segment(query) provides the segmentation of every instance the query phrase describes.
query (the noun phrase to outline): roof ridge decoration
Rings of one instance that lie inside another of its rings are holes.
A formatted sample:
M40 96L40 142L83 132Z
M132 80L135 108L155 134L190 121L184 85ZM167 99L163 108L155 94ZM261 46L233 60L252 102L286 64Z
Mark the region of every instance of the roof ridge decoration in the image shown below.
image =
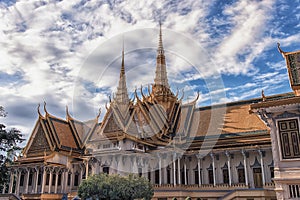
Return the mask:
M44 116L41 114L40 109L40 104L39 102L37 109L37 110L39 117L40 118L44 119Z
M48 115L49 117L49 113L47 112L46 105L46 101L44 101L44 110L47 118Z
M68 105L66 105L66 121L74 120L72 116L70 114L68 109Z
M264 90L261 91L262 101L266 101L266 97L264 93Z
M278 41L277 46L278 51L282 54L284 54L287 53L280 48L280 43ZM283 55L283 56L284 56L285 55Z
M96 117L97 123L101 114L101 108L99 108L98 111L98 113Z

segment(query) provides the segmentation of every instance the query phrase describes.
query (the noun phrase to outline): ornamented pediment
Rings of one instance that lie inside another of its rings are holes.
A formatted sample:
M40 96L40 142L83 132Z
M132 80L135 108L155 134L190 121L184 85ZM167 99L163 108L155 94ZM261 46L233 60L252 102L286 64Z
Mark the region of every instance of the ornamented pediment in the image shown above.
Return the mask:
M32 142L31 142L29 147L28 148L26 156L29 157L32 155L37 155L35 154L43 155L45 151L49 151L50 149L49 143L48 142L44 131L40 123L39 123L36 128L36 132L34 136L34 138L32 138Z

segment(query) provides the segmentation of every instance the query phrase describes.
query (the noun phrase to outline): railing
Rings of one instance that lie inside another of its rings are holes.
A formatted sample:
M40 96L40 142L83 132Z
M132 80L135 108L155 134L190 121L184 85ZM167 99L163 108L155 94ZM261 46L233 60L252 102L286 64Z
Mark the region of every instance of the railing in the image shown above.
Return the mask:
M266 189L274 189L275 187L275 183L273 182L268 182L270 183L265 183L265 184L263 188Z
M217 185L209 184L200 184L202 185L194 184L187 185L181 184L174 185L172 184L161 184L163 185L155 184L153 185L154 189L158 190L163 189L175 189L173 190L180 189L186 189L197 190L201 189L208 190L226 190L241 189L245 189L250 188L243 183L236 183L231 185L227 184L215 184Z

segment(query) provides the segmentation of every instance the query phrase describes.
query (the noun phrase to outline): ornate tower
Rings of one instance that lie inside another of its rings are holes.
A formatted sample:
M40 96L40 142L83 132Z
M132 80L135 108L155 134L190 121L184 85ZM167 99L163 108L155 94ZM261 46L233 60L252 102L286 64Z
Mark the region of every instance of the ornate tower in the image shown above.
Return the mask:
M170 107L166 105L165 104L173 103L177 99L172 92L169 85L167 76L166 63L162 39L162 34L161 25L160 23L159 38L156 61L156 69L154 83L152 90L151 97L159 103L163 105L165 106L163 107Z

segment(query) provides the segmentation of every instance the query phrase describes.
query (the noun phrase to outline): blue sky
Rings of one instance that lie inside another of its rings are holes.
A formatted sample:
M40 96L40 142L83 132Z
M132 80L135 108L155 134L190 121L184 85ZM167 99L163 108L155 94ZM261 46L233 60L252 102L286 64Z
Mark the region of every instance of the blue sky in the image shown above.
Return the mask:
M127 82L130 98L135 88L140 88L142 84L146 93L148 84L153 83L155 71L155 57L158 38L158 21L162 21L164 47L166 52L169 81L173 91L184 88L185 94L184 101L190 101L196 96L196 92L200 90L199 106L260 97L262 88L267 96L291 91L284 60L277 50L278 41L284 51L295 51L300 49L300 0L249 0L223 1L219 0L203 1L186 0L180 1L135 1L67 0L54 1L19 0L21 1L0 1L0 92L1 96L0 103L8 111L8 117L0 120L9 126L18 128L27 136L31 131L37 118L37 105L46 101L48 110L52 114L59 117L65 117L65 106L68 105L71 113L80 120L86 120L96 117L99 107L105 112L105 104L108 100L108 96L115 92L117 86L123 37L125 45L125 64L127 72Z

